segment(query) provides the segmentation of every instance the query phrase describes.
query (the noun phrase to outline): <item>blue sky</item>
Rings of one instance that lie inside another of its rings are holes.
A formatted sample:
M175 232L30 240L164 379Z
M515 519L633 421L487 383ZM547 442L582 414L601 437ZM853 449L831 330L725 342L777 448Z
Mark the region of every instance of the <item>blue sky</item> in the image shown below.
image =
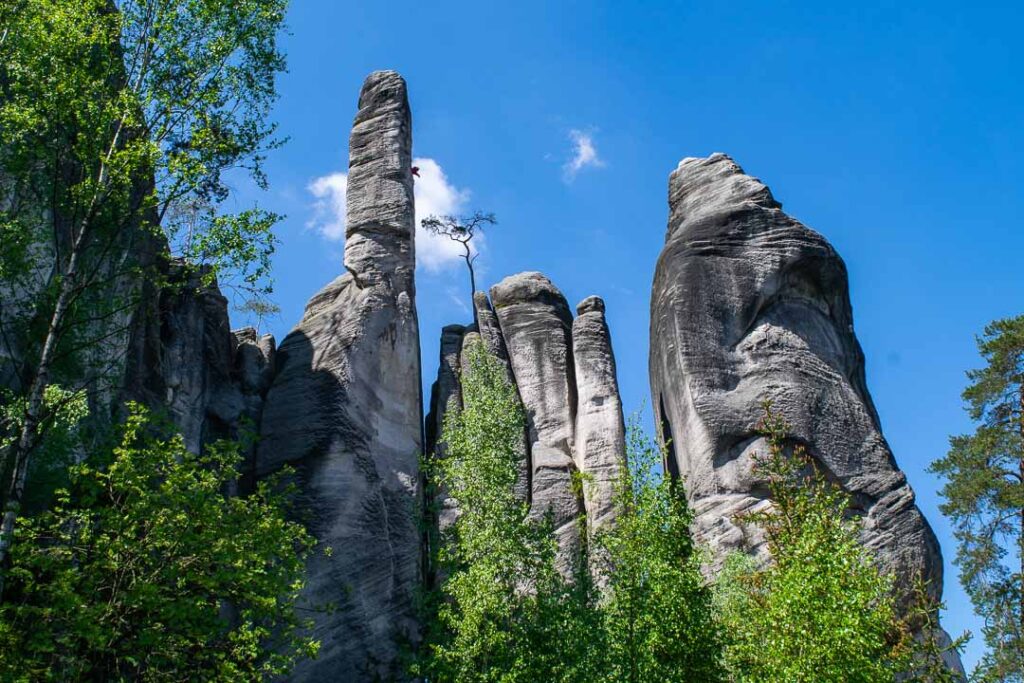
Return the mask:
M929 462L945 452L948 436L971 428L959 401L966 370L979 364L973 337L990 320L1024 312L1024 278L1021 274L1024 203L1016 162L1024 155L1024 59L1014 46L1024 19L1021 3L684 3L538 2L466 3L294 1L285 42L290 71L281 81L276 118L292 141L269 160L270 192L240 197L288 215L279 232L283 242L276 261L277 300L283 311L268 327L280 340L299 318L306 299L342 271L336 207L343 184L347 139L361 81L372 69L397 68L409 82L416 156L432 161L419 198L422 206L495 211L501 223L486 238L480 259L484 287L520 270L543 270L564 292L572 305L591 293L606 299L625 406L632 411L647 402L648 295L667 220L667 175L682 157L724 152L768 184L787 211L829 238L848 265L857 333L866 353L868 380L888 439L942 542L947 563L947 628L977 633L965 659L972 664L980 653L980 626L956 580L951 530L938 511L937 481L925 471ZM442 250L421 246L418 292L426 389L434 376L440 326L468 320L466 273Z

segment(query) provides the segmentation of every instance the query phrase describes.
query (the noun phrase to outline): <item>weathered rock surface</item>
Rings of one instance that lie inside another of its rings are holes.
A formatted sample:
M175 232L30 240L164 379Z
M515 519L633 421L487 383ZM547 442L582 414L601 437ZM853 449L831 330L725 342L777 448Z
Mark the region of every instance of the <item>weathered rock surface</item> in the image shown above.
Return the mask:
M623 414L610 335L605 316L605 304L599 297L593 296L582 301L577 307L577 316L572 325L573 352L578 402L575 425L575 450L581 470L587 475L583 490L589 530L593 532L613 522L615 510L615 489L625 458L625 438Z
M572 454L576 392L572 352L572 315L563 294L542 273L528 272L506 278L491 288L491 298L505 342L517 387L527 411L527 421L531 444L538 442L560 450L568 455Z
M425 419L425 452L434 457L443 457L443 447L439 442L443 429L445 415L452 410L457 410L463 407L460 386L461 360L464 337L467 333L467 328L461 325L449 325L442 329L438 375L432 387L431 393L430 410ZM434 521L439 531L443 532L453 524L458 515L457 505L443 488L435 492L436 512L437 517ZM429 577L429 583L433 584L435 577Z
M459 389L459 374L461 370L460 356L462 351L463 341L467 328L461 325L450 325L443 328L441 336L439 365L437 378L432 386L430 410L425 421L425 444L427 453L434 453L443 429L444 416L449 410L461 407L461 393Z
M567 569L581 547L578 519L584 511L572 488L572 477L578 466L573 457L573 440L575 425L576 391L572 349L572 315L563 294L541 273L527 272L508 277L491 288L491 299L505 343L513 376L526 412L529 447L530 497L532 513L539 516L551 510L560 552L559 557L562 568Z
M333 604L338 610L315 614L314 636L322 642L319 658L298 665L292 681L386 680L396 673L400 642L415 641L414 598L420 583L421 536L417 525L419 494L418 456L422 450L419 344L414 285L414 216L411 168L411 119L404 80L395 72L371 73L363 87L351 136L347 202L346 272L310 300L301 323L283 340L277 354L277 372L264 407L256 467L261 476L289 463L297 468L302 504L321 547L308 563L304 606L316 608Z
M602 301L596 297L587 298L579 307L580 316L574 321L564 295L541 273L531 272L510 276L491 288L491 302L483 292L474 297L477 327L463 334L463 351L476 340L481 340L492 354L505 362L527 413L527 428L524 437L524 473L520 479L524 497L531 502L531 515L552 514L559 543L559 566L566 572L582 547L580 519L585 513L590 529L609 522L613 513L611 487L625 458L624 430L613 356ZM428 429L453 402L441 400L448 394L439 390L434 397ZM584 499L580 499L574 479L580 471L590 473L594 486L583 485ZM444 350L447 337L443 335L441 364L437 386L446 386L448 361Z
M179 290L163 293L160 298L160 347L159 378L147 378L148 386L161 385L163 396L155 397L166 406L172 419L184 436L186 448L198 453L203 445L219 438L231 436L245 407L240 387L232 376L235 349L228 319L227 301L216 286L202 287L197 274Z
M943 584L940 548L886 442L865 381L864 358L854 333L845 264L824 238L784 213L765 184L743 172L728 156L716 154L704 159L685 158L669 178L670 215L666 243L658 262L651 300L650 369L653 398L664 440L672 439L666 469L683 478L696 516L695 531L719 556L741 547L764 557L763 539L735 521L735 516L763 504L767 488L751 470L751 456L765 447L755 430L765 399L792 425L792 434L836 483L852 496L855 512L862 516L864 540L907 591L914 576L922 576L938 592Z

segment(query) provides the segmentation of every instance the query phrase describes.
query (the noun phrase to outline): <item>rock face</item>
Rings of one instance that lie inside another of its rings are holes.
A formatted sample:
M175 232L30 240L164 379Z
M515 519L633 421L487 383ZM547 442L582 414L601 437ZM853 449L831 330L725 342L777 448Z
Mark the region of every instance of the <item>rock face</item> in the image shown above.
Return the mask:
M153 301L142 308L127 353L128 360L122 396L165 411L181 432L188 450L199 452L208 444L222 438L237 439L247 448L238 481L230 493L246 492L253 482L255 439L266 394L270 386L275 360L275 341L271 335L259 335L253 327L232 331L229 327L228 303L216 284L202 285L202 273L183 269L181 263L171 262L168 279L177 285L158 292Z
M763 540L735 521L735 516L763 504L767 487L751 472L752 454L766 450L755 430L765 399L792 425L792 434L831 478L849 494L863 523L863 538L887 569L896 572L905 591L918 574L941 592L942 564L939 546L886 442L865 381L864 358L854 333L845 264L824 238L784 213L766 186L721 153L705 159L684 159L669 179L670 214L666 243L657 265L651 301L650 370L653 397L663 441L671 439L666 470L683 478L696 516L695 531L719 556L742 547L764 558Z
M422 450L419 344L414 285L414 215L411 167L411 119L404 80L395 72L371 73L363 86L350 142L345 259L346 273L329 284L308 303L302 320L280 345L277 356L277 371L263 410L256 462L257 477L289 464L297 468L302 505L320 546L308 565L304 606L318 609L333 605L337 610L315 613L314 636L322 642L319 658L301 664L292 675L292 681L387 680L397 671L400 643L415 641L414 598L421 581L421 538L417 523L419 496L418 457Z
M506 278L491 288L491 298L508 353L513 376L526 411L532 512L539 516L552 510L563 570L582 548L577 520L584 509L573 490L572 473L580 468L573 458L573 442L576 402L575 374L572 353L572 315L563 294L542 273L528 272Z
M542 273L528 272L506 278L491 289L491 301L481 292L474 297L478 325L463 332L462 349L479 338L505 364L526 410L527 420L524 448L523 494L530 502L533 516L552 512L559 545L559 566L567 572L584 543L578 520L585 514L590 530L610 521L612 514L611 487L625 459L624 427L610 339L604 317L604 303L592 296L580 304L575 322L563 294ZM459 403L446 398L449 375L449 326L442 337L442 358L427 429L442 419L445 410ZM584 497L580 500L573 479L579 471L587 474L593 485L583 485Z
M588 523L592 532L614 521L614 488L620 473L623 460L625 439L623 413L618 387L615 361L611 346L610 334L605 318L605 302L593 295L577 305L577 317L572 326L573 354L576 368L577 408L575 427L575 447L582 469L589 474L589 480L583 488Z
M451 325L443 328L441 337L438 376L431 389L430 411L425 420L425 452L430 453L437 457L443 457L443 450L438 443L443 430L444 416L451 410L459 410L462 405L460 386L461 358L464 337L468 329L461 325ZM455 502L441 489L435 495L437 504L436 520L437 528L443 532L454 522L458 514ZM437 577L432 575L428 577L428 584L433 585Z

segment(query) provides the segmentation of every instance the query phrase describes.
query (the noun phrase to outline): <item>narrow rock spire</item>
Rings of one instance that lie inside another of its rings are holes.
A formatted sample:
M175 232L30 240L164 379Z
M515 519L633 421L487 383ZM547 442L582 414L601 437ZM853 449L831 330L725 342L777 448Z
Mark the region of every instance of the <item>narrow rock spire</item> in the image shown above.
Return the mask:
M605 304L599 297L592 296L583 300L577 307L577 315L572 328L573 352L578 400L575 425L575 452L581 470L586 476L583 489L589 531L593 532L613 522L614 514L614 490L625 463L625 433L623 415L609 330L605 318Z
M302 320L279 346L276 375L265 402L256 462L258 475L265 475L288 463L297 469L302 513L319 545L307 563L307 585L301 601L313 623L312 635L322 642L318 658L301 661L289 679L302 683L343 680L391 680L402 675L400 653L419 636L415 600L422 584L422 540L419 526L420 492L419 455L423 452L419 344L414 282L414 212L411 173L411 120L404 81L396 72L371 73L363 87L351 136L347 207L346 272L310 299Z
M412 291L415 265L415 216L413 196L411 116L404 79L395 71L376 71L367 78L362 88L350 140L350 159L347 185L345 265L361 286L382 277L394 278L395 289Z

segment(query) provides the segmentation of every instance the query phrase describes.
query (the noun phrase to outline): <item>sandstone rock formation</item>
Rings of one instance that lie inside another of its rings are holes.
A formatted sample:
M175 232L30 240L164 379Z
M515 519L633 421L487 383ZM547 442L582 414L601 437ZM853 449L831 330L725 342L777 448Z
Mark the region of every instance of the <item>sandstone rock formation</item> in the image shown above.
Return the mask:
M371 73L363 86L350 142L345 259L346 273L329 284L308 303L302 320L279 346L276 373L263 411L256 463L257 475L268 474L289 463L297 469L303 509L320 546L308 565L304 607L338 609L315 613L314 636L322 642L319 658L300 664L291 677L298 682L387 679L396 672L400 642L416 641L413 600L420 582L421 537L417 524L419 493L418 459L422 446L419 344L414 285L414 215L411 167L411 119L404 81L396 72Z
M533 515L552 513L560 548L559 561L564 572L583 545L578 519L585 514L591 530L609 521L612 515L612 486L625 459L624 427L610 339L604 316L604 303L592 296L580 304L575 322L563 294L541 273L528 272L506 278L491 289L491 301L479 291L474 299L478 326L462 331L462 349L479 338L506 365L527 413L527 426L524 442L524 476L520 478ZM459 404L448 392L455 327L447 327L442 336L441 362L427 428L439 424L446 409ZM580 500L573 479L580 472L588 474Z
M623 412L618 387L615 361L611 346L610 335L605 316L604 302L594 295L582 301L577 307L577 316L572 325L573 355L576 369L577 407L575 426L575 448L580 468L590 476L583 489L589 527L592 532L614 521L614 489L623 463L625 443Z
M704 159L685 158L669 178L670 215L666 243L658 261L651 300L650 376L662 441L670 440L667 471L684 478L695 516L695 533L719 555L742 547L764 558L764 540L736 521L736 515L764 505L767 486L751 471L751 455L766 448L755 430L765 399L792 425L792 437L804 445L823 470L853 498L854 512L862 517L864 541L879 557L885 569L895 572L906 592L914 576L922 576L938 593L943 583L940 548L886 442L865 381L864 358L854 333L845 264L824 238L784 213L766 186L721 153Z

